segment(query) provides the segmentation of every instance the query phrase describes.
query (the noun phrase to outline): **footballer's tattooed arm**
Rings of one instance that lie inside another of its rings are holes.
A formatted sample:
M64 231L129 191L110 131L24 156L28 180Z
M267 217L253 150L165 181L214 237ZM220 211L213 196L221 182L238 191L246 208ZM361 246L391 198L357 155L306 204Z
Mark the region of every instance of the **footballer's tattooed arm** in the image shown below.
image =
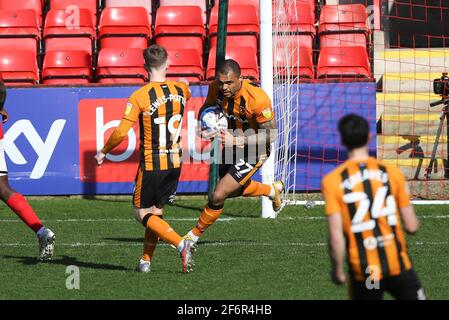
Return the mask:
M240 146L251 145L264 145L268 146L276 140L277 134L277 127L275 119L262 123L258 123L258 130L257 134L253 129L247 129L242 136L242 134L232 134L229 129L222 133L222 139L226 145L232 145Z

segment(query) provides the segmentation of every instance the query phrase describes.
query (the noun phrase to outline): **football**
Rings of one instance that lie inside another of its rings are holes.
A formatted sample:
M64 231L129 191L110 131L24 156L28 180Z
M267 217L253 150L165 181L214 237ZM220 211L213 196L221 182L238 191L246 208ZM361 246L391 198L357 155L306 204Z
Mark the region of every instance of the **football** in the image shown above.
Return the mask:
M218 131L227 130L227 120L224 114L219 106L215 105L216 106L210 106L204 109L200 115L201 125L201 130L205 131L209 134L214 133Z

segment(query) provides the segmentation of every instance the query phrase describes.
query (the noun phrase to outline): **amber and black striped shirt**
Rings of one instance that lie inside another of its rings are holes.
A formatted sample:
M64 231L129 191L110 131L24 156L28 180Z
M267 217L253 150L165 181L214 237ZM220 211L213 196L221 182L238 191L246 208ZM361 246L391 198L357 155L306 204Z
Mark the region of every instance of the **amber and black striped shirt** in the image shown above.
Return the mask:
M179 168L181 165L181 155L182 151L181 138L181 128L185 105L190 96L190 90L185 83L170 81L164 82L151 82L136 91L130 96L124 115L120 124L108 141L102 151L103 153L107 153L120 143L134 123L138 120L140 129L140 141L141 165L142 169L147 171L158 170L165 170L173 168Z
M357 280L361 281L370 276L379 280L387 276L394 276L413 267L407 251L407 246L401 224L401 218L399 209L410 205L410 197L404 176L398 168L390 166L370 157L367 161L357 161L349 160L324 177L322 184L322 191L325 198L327 215L341 214L348 253L348 259L351 275ZM377 272L372 272L376 266Z
M224 113L228 120L228 129L240 129L244 131L251 128L257 133L259 123L263 123L272 120L274 117L271 101L269 97L262 88L258 87L257 85L246 79L242 80L242 87L231 99L221 97L218 81L214 81L209 84L208 95L204 104L204 107L220 104Z

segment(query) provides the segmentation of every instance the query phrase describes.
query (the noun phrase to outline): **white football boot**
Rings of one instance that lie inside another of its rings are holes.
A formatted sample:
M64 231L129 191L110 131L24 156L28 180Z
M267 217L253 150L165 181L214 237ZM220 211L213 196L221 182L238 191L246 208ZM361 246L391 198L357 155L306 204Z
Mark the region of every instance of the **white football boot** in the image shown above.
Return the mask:
M55 235L51 230L47 228L44 228L38 232L39 250L38 260L42 261L51 260L54 252Z

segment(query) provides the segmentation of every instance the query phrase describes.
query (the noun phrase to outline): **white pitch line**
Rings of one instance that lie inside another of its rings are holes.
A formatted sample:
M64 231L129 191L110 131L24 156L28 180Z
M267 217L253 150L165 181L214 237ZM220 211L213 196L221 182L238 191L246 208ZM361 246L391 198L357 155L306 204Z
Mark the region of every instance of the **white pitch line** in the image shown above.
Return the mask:
M134 219L43 219L44 222L49 223L58 223L75 222L73 223L82 222L138 222ZM299 216L295 217L279 217L272 220L281 220L279 221L288 220L323 220L327 219L323 216ZM235 221L250 220L259 219L259 217L225 217L217 220L219 222L228 222ZM449 215L426 215L422 216L418 215L418 219L449 219ZM164 218L164 220L171 221L197 221L199 218ZM22 221L18 219L13 220L11 219L0 219L0 223L22 223Z
M321 242L311 243L299 242L281 243L247 242L237 241L239 240L232 242L217 242L199 243L200 247L205 246L209 246L213 247L220 246L224 247L233 246L239 246L256 247L260 246L273 247L285 246L292 247L290 246L307 247L323 247L327 245L327 243ZM57 243L56 246L71 247L123 247L136 246L140 247L143 245L140 243L108 243L104 242L92 243L86 243L76 242L74 243ZM445 246L449 245L449 241L435 241L425 242L422 241L418 242L412 242L408 244L411 246L424 246L428 245L435 246ZM34 247L37 245L34 243L0 243L0 247ZM169 246L169 244L163 243L158 245L165 246Z

